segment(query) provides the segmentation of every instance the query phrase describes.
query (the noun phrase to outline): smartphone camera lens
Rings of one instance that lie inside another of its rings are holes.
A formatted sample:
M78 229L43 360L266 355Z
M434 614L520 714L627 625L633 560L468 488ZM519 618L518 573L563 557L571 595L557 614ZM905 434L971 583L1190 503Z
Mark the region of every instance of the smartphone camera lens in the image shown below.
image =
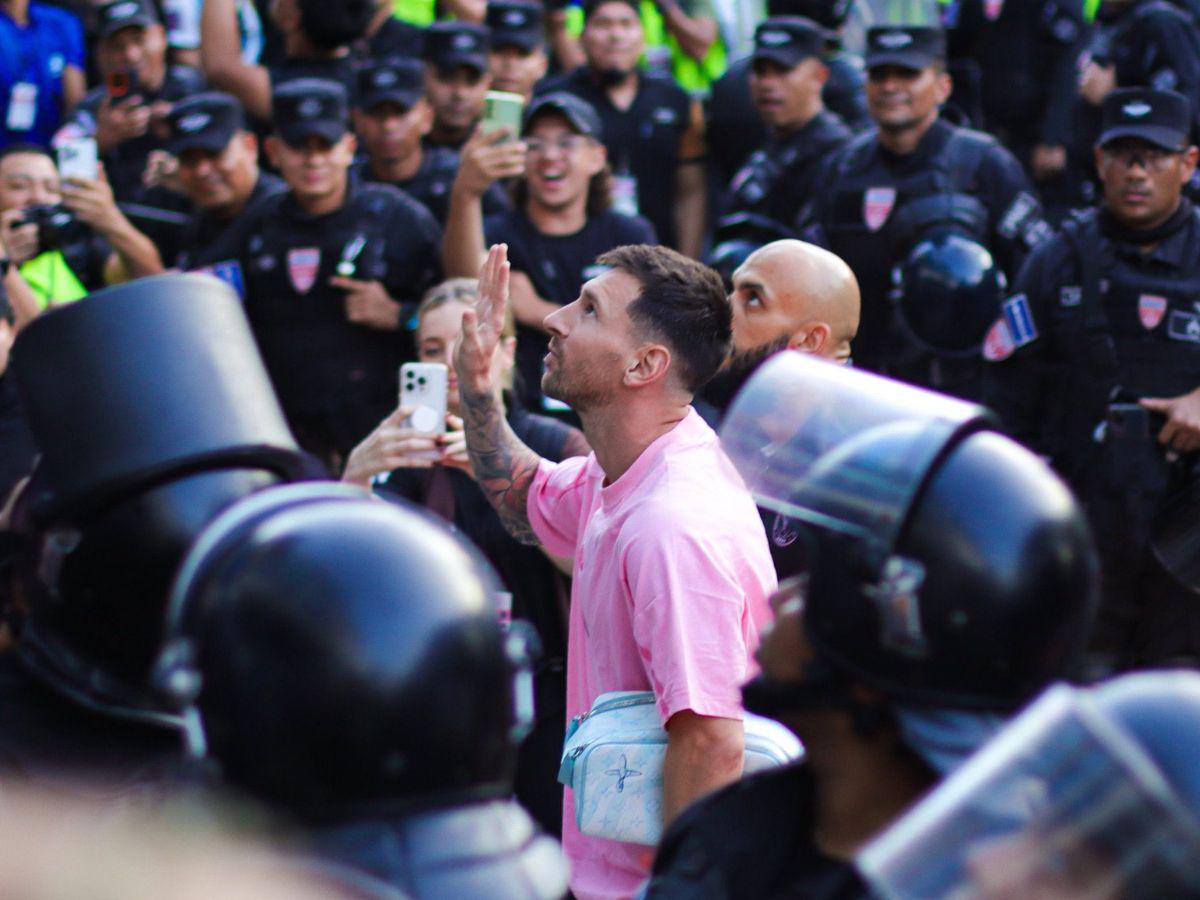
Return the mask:
M420 386L424 386L426 383L426 378L424 377L419 377L417 381Z

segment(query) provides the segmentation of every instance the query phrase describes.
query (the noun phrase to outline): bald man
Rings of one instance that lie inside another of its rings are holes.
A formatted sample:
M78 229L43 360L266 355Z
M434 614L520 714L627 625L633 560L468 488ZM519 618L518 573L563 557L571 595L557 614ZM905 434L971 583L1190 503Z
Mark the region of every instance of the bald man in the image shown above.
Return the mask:
M856 277L845 262L831 252L800 240L781 240L765 245L750 255L732 276L733 352L725 366L702 391L694 406L714 427L738 389L765 359L783 350L792 350L844 362L850 360L851 344L859 326L860 296Z

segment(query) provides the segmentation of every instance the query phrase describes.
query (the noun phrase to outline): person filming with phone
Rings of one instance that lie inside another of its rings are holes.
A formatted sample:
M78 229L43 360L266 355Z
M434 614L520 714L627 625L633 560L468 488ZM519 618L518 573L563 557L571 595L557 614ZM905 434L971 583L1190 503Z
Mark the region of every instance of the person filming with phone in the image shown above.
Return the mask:
M98 7L99 36L94 53L103 82L87 93L55 135L54 146L84 138L93 138L114 194L138 228L146 234L173 260L180 231L186 219L188 203L181 194L162 185L167 143L170 137L167 118L175 102L204 89L204 76L190 66L168 65L166 32L152 0L115 0Z
M96 167L94 178L61 178L54 158L46 148L30 144L18 144L0 149L0 269L20 324L50 305L72 301L106 285L163 271L159 253L148 237L137 230L119 210L102 168Z
M400 406L351 453L341 480L374 488L381 497L400 497L419 504L446 519L485 553L512 596L512 617L532 623L538 634L543 650L534 672L536 722L518 750L515 796L547 833L558 837L561 829L562 789L555 778L565 729L566 580L539 549L524 545L510 536L473 477L465 442L456 373L449 367L464 313L473 306L478 292L475 278L453 278L428 291L417 311L417 355L420 365L442 370L436 384L445 386L445 427L423 432L414 427L413 414L421 399L405 392ZM515 338L511 318L502 330L501 349L494 358L497 385L507 421L519 438L545 458L557 461L591 452L581 432L563 422L525 410L513 392Z

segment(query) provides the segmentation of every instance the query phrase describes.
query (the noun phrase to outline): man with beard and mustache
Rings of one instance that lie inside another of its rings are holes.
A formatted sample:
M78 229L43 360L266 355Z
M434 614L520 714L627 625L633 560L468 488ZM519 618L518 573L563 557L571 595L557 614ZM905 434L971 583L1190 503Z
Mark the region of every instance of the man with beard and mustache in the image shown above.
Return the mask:
M695 407L714 428L722 417L734 394L765 359L784 350L793 350L845 363L850 362L851 342L857 331L860 312L859 288L853 272L841 258L817 246L798 240L789 239L772 242L752 253L733 274L730 298L733 309L733 352L724 366L701 391Z
M551 338L542 390L576 408L594 454L555 464L541 458L517 439L499 402L493 363L507 311L509 272L505 246L495 245L484 262L475 309L465 312L455 362L469 454L476 479L513 537L574 561L567 664L567 716L584 714L599 696L613 690L652 691L668 743L662 768L663 818L668 824L693 800L741 777L744 745L739 685L754 672L751 657L775 579L761 523L752 500L711 430L690 406L696 388L710 378L729 352L732 314L718 274L666 247L622 246L598 257L603 271L585 283L577 300L545 318ZM632 895L648 873L654 847L582 835L576 823L573 791L564 791L563 845L571 866L571 891L581 899Z
M843 260L822 248L798 240L788 239L770 243L751 254L733 274L730 298L733 311L733 350L727 362L693 402L697 412L715 429L736 393L765 360L782 351L795 351L843 363L850 363L851 342L857 332L861 301L856 277ZM777 571L782 570L795 529L794 523L784 515L761 509Z

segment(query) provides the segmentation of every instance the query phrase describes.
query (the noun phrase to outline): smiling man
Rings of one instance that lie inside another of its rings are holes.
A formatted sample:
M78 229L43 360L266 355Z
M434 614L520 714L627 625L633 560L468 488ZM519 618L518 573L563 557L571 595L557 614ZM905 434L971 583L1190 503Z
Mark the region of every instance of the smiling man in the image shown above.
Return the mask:
M600 694L615 690L652 690L669 740L663 765L663 820L669 822L698 797L741 776L744 745L739 685L754 672L752 658L775 579L763 529L753 502L709 428L689 405L695 391L725 359L731 338L731 312L719 275L666 247L622 246L598 258L603 270L584 285L578 299L545 318L551 339L543 390L577 409L594 454L556 464L540 458L514 436L495 393L493 360L504 321L509 275L504 246L492 247L481 274L477 309L466 313L455 361L470 456L477 479L512 536L574 560L567 668L567 717L585 713ZM648 872L654 848L582 835L576 824L570 789L564 796L563 844L571 866L571 891L579 899L631 897Z
M1180 192L1196 169L1198 149L1190 144L1191 113L1186 98L1172 92L1121 88L1104 99L1102 134L1094 155L1104 190L1102 203L1032 254L990 335L985 399L1004 419L1014 435L1047 456L1084 499L1102 554L1102 602L1092 650L1097 674L1144 665L1194 665L1200 662L1200 615L1194 593L1167 575L1149 546L1150 524L1159 504L1200 447L1200 214Z
M527 109L520 142L504 141L502 133L478 134L467 144L453 190L442 254L447 276L475 273L488 243L507 243L513 271L512 308L518 327L517 370L520 375L517 395L533 412L563 410L562 404L545 398L540 388L547 343L546 317L577 297L582 284L593 274L596 256L622 244L654 242L654 232L647 221L611 210L610 176L599 117L589 104L569 93L554 93L539 98ZM496 179L523 175L517 186L517 208L485 217L480 202Z
M240 271L231 268L238 249L227 241L237 221L253 202L285 188L282 179L260 170L258 163L258 140L248 129L240 103L230 95L218 92L204 92L175 104L168 121L172 133L166 149L178 160L178 182L197 210L185 232L177 264L182 270L207 267L242 291Z
M1007 272L1014 274L1025 252L1048 232L1035 193L1016 159L991 136L952 125L940 117L940 105L950 96L951 80L945 69L946 43L942 29L913 26L871 27L866 54L868 110L878 129L859 137L829 159L818 179L823 188L801 220L801 236L827 247L850 264L862 289L862 327L853 351L857 365L932 387L944 387L938 376L947 369L920 349L895 321L891 299L893 268L934 228L953 226L987 248ZM968 359L966 372L955 372L955 384L977 384L979 363Z
M238 260L245 280L245 309L288 421L301 446L326 460L336 471L347 454L395 406L399 363L412 356L412 337L403 327L422 292L436 280L440 229L426 209L393 186L356 183L347 176L357 142L349 131L346 93L339 83L320 79L296 79L279 86L272 96L275 132L265 140L265 149L289 188L258 203L230 239L241 249Z

